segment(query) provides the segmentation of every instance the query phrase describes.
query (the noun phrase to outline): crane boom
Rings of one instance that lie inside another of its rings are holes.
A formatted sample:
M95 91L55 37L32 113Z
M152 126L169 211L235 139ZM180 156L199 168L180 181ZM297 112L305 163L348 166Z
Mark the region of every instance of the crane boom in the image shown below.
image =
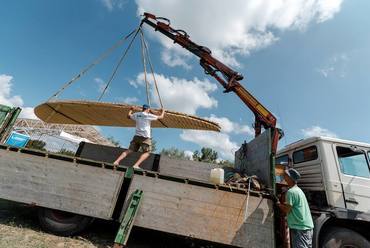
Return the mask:
M249 92L238 82L244 78L241 74L235 71L211 55L211 51L206 47L198 45L189 39L189 35L185 31L171 28L169 19L161 17L156 17L155 15L148 13L144 13L144 17L141 23L145 23L166 36L187 50L200 58L200 65L204 68L205 72L213 77L225 88L225 92L233 91L255 115L255 122L254 126L255 132L255 136L258 136L261 132L261 128L268 129L269 127L272 131L272 150L274 154L276 153L278 141L282 133L280 129L276 128L276 123L277 121L274 115L266 108Z

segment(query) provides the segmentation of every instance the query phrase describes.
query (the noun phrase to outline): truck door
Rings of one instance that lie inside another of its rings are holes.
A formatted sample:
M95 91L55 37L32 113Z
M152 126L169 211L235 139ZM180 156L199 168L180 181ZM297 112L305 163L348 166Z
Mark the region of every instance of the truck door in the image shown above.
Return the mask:
M344 193L344 197L347 209L349 209L364 212L369 212L370 208L370 175L369 162L365 151L353 146L335 145L335 149L337 157L338 164L340 171L340 177L343 188Z

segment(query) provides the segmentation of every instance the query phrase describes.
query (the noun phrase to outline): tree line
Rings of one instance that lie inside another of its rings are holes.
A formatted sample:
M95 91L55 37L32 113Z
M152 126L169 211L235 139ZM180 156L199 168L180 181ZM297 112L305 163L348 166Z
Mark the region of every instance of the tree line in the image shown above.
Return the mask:
M197 150L193 152L192 156L187 155L184 151L174 147L173 147L166 149L161 149L163 150L159 153L162 155L167 156L171 158L185 160L191 160L204 162L221 164L227 166L231 166L233 165L232 161L219 159L218 154L216 151L211 148L206 147L202 147L199 152L198 150Z
M226 166L231 166L233 165L232 161L219 159L218 153L211 148L203 147L199 150L195 150L191 156L187 155L184 151L174 147L169 148L160 150L160 154L171 158L183 160L191 160L210 163L215 163L220 164ZM30 140L26 147L28 148L45 151L46 142L39 140ZM56 153L60 154L74 156L74 152L63 148ZM109 137L108 140L112 142L116 146L120 146L120 143L112 137ZM156 152L156 142L154 139L152 142L153 147L152 148L152 152Z

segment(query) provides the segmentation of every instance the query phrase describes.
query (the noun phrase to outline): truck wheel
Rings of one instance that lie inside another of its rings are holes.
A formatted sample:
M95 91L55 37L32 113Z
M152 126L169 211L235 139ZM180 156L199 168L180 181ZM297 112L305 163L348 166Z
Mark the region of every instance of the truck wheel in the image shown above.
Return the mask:
M331 228L325 236L324 239L322 248L370 248L370 243L368 240L358 233L346 228L342 228L336 227L335 228Z
M43 229L48 231L57 235L66 236L71 236L76 234L84 230L88 225L92 223L93 218L76 214L66 212L62 211L44 208L40 208L38 212L38 216L40 224Z

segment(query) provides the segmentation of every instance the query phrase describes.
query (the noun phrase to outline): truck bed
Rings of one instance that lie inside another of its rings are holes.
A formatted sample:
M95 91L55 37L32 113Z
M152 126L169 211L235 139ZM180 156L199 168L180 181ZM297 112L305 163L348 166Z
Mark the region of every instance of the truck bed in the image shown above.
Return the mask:
M234 245L240 247L274 247L273 208L273 204L265 195L254 192L250 192L248 210L246 213L246 206L247 196L245 191L234 189L234 192L224 186L217 189L213 186L199 181L193 181L181 182L160 175L142 176L135 175L131 184L129 193L137 189L141 189L145 192L142 204L135 222L136 225L143 227L220 243Z
M25 149L19 149L0 145L0 198L74 213L108 220L113 218L114 210L125 208L116 204L122 196L127 203L130 193L136 189L142 189L144 193L143 201L137 217L134 224L137 226L224 244L234 245L240 247L274 247L273 205L268 195L258 192L250 192L248 209L246 213L247 191L230 187L212 185L204 181L195 180L148 171L135 171L128 192L124 192L122 184L126 183L124 177L127 167L122 166L114 170L111 164L95 161L47 153Z

